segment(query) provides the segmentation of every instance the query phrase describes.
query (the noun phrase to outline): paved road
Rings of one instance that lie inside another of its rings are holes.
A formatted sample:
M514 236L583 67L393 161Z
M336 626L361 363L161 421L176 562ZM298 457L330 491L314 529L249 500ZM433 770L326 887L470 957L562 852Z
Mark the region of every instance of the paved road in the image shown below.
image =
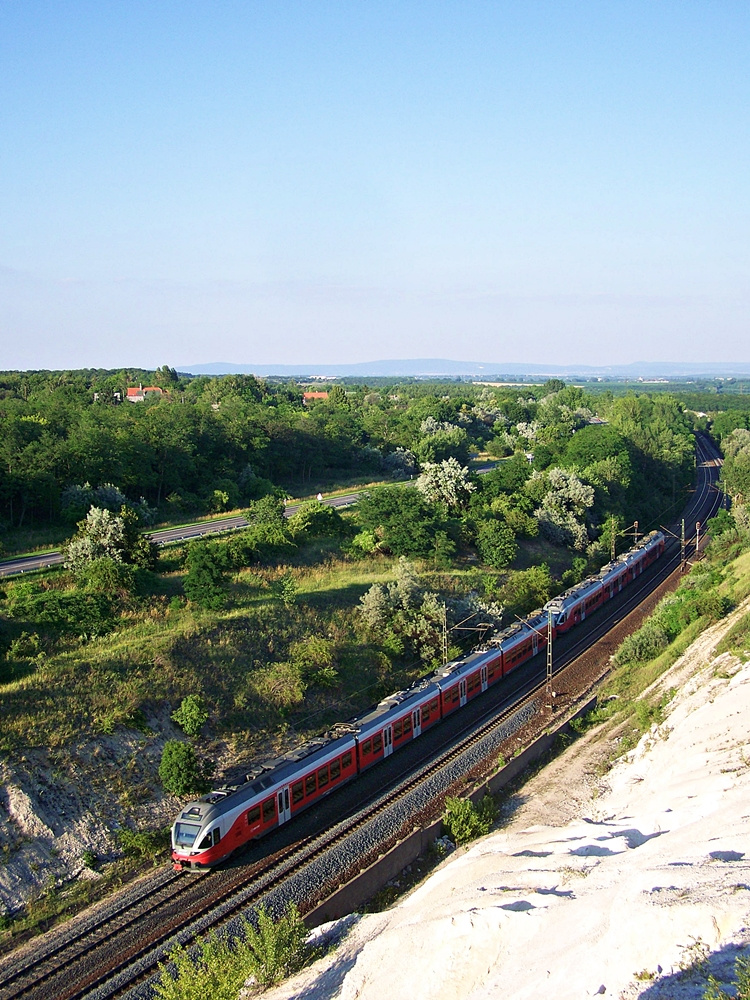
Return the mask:
M232 516L180 527L161 529L149 533L149 537L159 545L171 542L194 539L206 535L228 532L246 527L249 522L242 516ZM9 577L63 564L63 555L59 550L46 553L20 557L0 562L0 577ZM361 492L353 492L344 495L322 500L324 504L338 508L348 507L359 499ZM302 503L296 503L286 506L284 517L291 517L300 507Z
M161 529L149 533L149 537L158 544L194 539L207 535L228 532L246 527L249 522L242 516L232 516L180 527ZM18 575L62 564L64 556L58 551L43 553L0 562L0 578ZM718 478L717 467L722 463L719 454L708 438L700 434L697 438L697 459L699 472L698 493L715 488L708 482L709 476L699 474L703 469L714 469L713 478ZM363 491L356 491L347 494L322 500L326 505L338 508L345 508L357 502ZM301 502L287 505L284 517L290 517L300 508ZM480 474L490 471L495 465L489 465L476 470ZM721 502L715 496L717 508ZM690 514L685 518L689 525Z

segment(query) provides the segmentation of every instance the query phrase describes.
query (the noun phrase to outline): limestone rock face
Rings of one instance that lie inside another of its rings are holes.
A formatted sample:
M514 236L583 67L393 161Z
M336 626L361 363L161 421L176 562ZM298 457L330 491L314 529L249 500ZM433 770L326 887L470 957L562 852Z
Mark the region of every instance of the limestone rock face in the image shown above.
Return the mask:
M335 952L267 997L357 1000L393 995L395 983L400 996L428 996L433 1000L479 1000L489 997L570 1000L599 995L621 998L703 998L708 972L730 979L735 956L750 948L750 667L727 654L715 661L712 650L731 620L705 632L653 690L676 688L666 721L643 736L637 748L607 772L594 770L601 751L593 732L535 778L521 792L522 803L500 830L456 855L390 912L362 918Z

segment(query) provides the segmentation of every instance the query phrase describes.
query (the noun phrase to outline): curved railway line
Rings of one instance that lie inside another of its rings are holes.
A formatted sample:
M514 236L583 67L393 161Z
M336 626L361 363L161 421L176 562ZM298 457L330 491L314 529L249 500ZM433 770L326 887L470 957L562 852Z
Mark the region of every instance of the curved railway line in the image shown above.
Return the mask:
M443 800L468 772L477 771L489 759L496 759L499 746L538 712L546 685L544 657L539 656L505 682L494 698L480 699L472 716L440 727L443 746L439 751L429 739L414 741L409 754L399 754L407 775L383 771L366 805L324 830L279 845L278 838L266 838L267 856L254 860L252 848L239 863L206 873L177 874L168 869L127 891L122 902L99 906L60 929L6 957L0 976L0 1000L49 1000L81 1000L85 997L100 999L121 996L153 975L159 962L177 942L187 945L211 928L225 927L241 912L261 901L295 900L304 913L382 854L418 823L441 813ZM663 557L616 599L590 618L584 635L581 626L555 643L554 677L559 677L602 637L640 605L641 601L680 569L681 553L675 540ZM720 460L708 439L697 438L698 468L696 487L684 512L686 523L708 520L720 508L723 498L714 485ZM329 798L343 808L347 785ZM691 535L685 557L694 555L695 533ZM148 995L143 984L138 996Z

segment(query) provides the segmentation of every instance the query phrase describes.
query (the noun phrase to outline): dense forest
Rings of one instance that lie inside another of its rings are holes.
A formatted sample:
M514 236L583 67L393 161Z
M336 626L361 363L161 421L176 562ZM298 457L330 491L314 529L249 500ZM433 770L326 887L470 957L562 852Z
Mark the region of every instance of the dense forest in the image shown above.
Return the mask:
M167 366L155 372L36 372L0 374L0 527L3 531L61 523L74 525L86 511L87 496L81 489L97 490L111 485L158 520L236 508L267 493L274 486L297 494L320 484L414 475L422 464L454 458L463 466L474 452L494 456L529 455L531 469L540 472L554 466L579 469L598 492L593 516L601 521L614 512L625 519L657 517L688 479L693 450L688 433L693 424L673 396L587 397L581 389L554 381L540 387L497 388L452 382L332 386L326 399L304 401L302 388L293 383L264 382L249 376L183 378ZM161 386L164 395L136 403L124 402L128 385ZM595 412L610 422L606 430L589 424Z
M205 707L208 729L216 738L242 734L243 753L289 731L307 732L356 711L438 663L451 655L548 600L631 544L634 530L647 531L677 515L694 474L694 428L707 423L670 394L590 394L554 379L541 386L489 386L447 381L333 385L306 400L303 386L248 377L188 378L166 367L154 372L11 373L0 377L0 520L7 553L31 537L64 543L65 570L6 582L0 605L0 703L5 717L1 745L54 744L124 725L163 730L163 708L195 696ZM158 549L142 534L150 524L241 507L250 525L228 537ZM283 498L352 483L369 484L359 502L343 514L312 499L286 518ZM133 404L124 395L133 383L162 389Z

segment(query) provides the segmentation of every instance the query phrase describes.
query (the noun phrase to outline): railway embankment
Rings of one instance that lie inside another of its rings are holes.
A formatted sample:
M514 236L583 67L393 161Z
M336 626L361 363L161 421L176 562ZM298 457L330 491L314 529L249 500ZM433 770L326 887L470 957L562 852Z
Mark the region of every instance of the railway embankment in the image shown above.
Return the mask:
M734 983L736 958L750 953L750 636L738 624L750 614L750 599L728 617L700 634L643 696L666 707L636 745L618 757L625 743L623 726L596 725L503 802L503 817L496 832L453 854L432 876L388 911L363 916L328 956L266 996L268 1000L373 998L392 992L395 974L400 993L447 1000L495 996L577 998L596 995L653 1000L705 997L710 975L727 984Z

